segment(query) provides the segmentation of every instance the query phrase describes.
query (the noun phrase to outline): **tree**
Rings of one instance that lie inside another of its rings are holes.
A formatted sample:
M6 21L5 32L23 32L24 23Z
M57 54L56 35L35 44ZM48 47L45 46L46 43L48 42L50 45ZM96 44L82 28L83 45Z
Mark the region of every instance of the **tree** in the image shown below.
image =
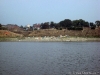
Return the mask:
M85 20L80 19L78 20L73 20L73 26L78 27L84 27L86 23Z
M59 23L57 23L56 25L55 23L55 28L58 29L62 28L61 27Z
M22 25L19 27L23 29L24 28Z
M85 22L83 26L85 27L89 27L89 22Z
M55 23L52 21L51 20L50 27L51 28L55 28Z
M40 26L41 29L43 29L43 23L41 23Z
M66 19L64 20L59 22L60 26L64 28L67 28L71 26L72 25L72 21L70 19Z
M83 27L85 23L85 21L81 19L77 20L73 20L72 23L71 27L68 27L68 30L83 30Z
M2 29L2 25L0 23L0 31Z
M64 22L66 27L70 27L72 25L72 21L69 19L65 19Z
M96 25L95 26L93 22L90 22L90 25L91 29L95 29Z
M85 24L86 23L85 20L81 19L79 19L80 26L79 24L79 26L83 27Z
M96 21L95 22L96 26L98 26L99 28L100 24L100 21L98 20Z
M90 22L90 26L93 26L94 25L93 22Z
M66 27L64 23L64 21L60 21L59 23L59 27L61 27L65 28Z
M49 29L49 22L44 22L46 23L41 23L41 28L44 29Z
M73 20L72 25L72 26L77 27L80 25L80 24L79 20Z

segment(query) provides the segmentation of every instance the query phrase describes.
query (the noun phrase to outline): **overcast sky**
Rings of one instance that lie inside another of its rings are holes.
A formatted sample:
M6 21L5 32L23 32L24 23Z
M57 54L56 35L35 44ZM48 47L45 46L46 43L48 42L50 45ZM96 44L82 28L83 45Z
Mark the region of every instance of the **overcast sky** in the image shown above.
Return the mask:
M96 20L100 20L100 0L0 0L0 23L3 24L14 24L23 25L23 26L28 24L33 25L34 23L38 23L47 22L53 21L57 23L62 20L67 19L75 20L78 19L83 19L89 22L95 22Z

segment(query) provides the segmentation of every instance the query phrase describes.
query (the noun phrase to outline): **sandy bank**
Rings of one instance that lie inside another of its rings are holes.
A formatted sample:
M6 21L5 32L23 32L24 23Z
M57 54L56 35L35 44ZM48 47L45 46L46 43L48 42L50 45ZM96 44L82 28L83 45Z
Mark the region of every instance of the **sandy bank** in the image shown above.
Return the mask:
M36 41L69 41L67 42L73 41L77 41L75 42L80 41L98 41L99 43L100 39L100 38L93 38L79 37L27 37L23 38L0 38L0 41L30 41L28 42L33 41L33 42Z

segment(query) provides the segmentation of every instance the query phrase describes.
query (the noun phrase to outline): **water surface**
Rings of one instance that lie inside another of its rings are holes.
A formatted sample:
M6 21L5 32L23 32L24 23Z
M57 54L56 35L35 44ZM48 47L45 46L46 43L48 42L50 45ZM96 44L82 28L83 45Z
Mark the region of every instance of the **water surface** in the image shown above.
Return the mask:
M100 75L100 42L0 42L0 75L80 75L77 73L81 73L81 75L85 75L87 74L82 74L82 72L87 72L88 74L86 75ZM89 72L91 73L93 74L89 74Z

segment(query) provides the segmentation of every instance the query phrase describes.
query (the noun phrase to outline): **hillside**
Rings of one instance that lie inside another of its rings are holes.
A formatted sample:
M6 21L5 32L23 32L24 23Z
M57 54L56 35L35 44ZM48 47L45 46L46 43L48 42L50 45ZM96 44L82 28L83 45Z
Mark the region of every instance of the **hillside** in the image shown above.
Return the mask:
M65 29L61 30L51 29L44 29L40 30L28 31L23 31L19 33L19 32L14 33L14 32L9 31L5 30L0 30L0 37L24 37L22 36L27 37L34 37L32 36L36 37L40 37L41 35L41 37L46 36L57 36L55 37L62 35L63 36L67 35L65 36L70 36L83 37L100 37L100 27L96 28L97 29L92 29L88 27L84 28L82 29L84 30L69 30Z
M100 37L100 27L96 28L97 29L92 29L88 27L84 28L82 29L84 30L69 30L65 29L61 30L51 29L37 30L35 30L28 35L28 36L32 37L33 36L58 36L63 35L64 36L65 35L70 36L83 37Z
M0 30L0 37L22 37L23 35L22 34L18 34L13 32L11 32L7 30Z

